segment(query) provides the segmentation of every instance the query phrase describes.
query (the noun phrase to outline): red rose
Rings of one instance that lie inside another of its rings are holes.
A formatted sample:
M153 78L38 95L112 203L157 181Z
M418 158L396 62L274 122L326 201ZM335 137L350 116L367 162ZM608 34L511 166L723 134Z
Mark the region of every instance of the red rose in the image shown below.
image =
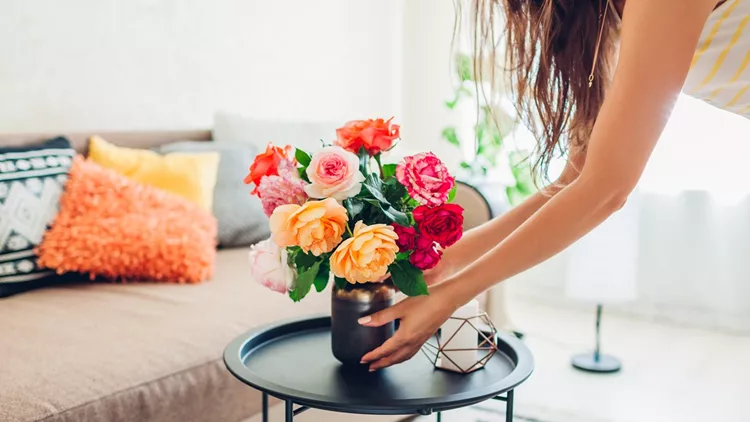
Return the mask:
M357 120L348 122L346 125L336 130L337 136L335 144L357 154L359 149L364 146L368 153L372 156L391 148L395 139L399 138L399 133L400 129L399 125L391 124L391 119L387 120L381 119L371 119L367 120Z
M409 259L412 265L421 270L426 270L434 268L439 262L442 255L442 251L438 250L435 243L431 240L425 237L421 237L417 239L415 251L410 255Z
M251 194L258 194L258 187L262 178L266 176L272 176L279 175L279 167L286 165L293 167L296 163L294 156L294 152L292 146L280 147L275 146L270 142L266 148L265 152L257 155L254 160L249 169L249 173L244 180L245 184L254 183L255 187Z
M458 205L446 203L435 207L430 207L423 205L414 209L413 215L421 235L440 244L444 248L452 245L458 241L461 237L463 232L463 208Z
M417 232L415 228L410 226L408 227L401 226L397 224L393 224L394 230L398 236L396 243L399 248L399 252L403 252L413 250L416 248Z

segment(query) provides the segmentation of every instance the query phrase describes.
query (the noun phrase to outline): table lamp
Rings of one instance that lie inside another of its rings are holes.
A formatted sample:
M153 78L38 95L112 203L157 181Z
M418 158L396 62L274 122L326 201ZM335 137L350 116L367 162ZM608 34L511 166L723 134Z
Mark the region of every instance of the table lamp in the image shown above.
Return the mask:
M568 297L596 305L595 346L593 352L573 356L572 365L577 369L598 373L611 373L621 370L621 362L615 357L603 354L601 350L600 331L603 305L618 303L634 300L636 296L638 242L638 213L637 194L634 193L626 205L602 224L570 247L567 271L566 293Z

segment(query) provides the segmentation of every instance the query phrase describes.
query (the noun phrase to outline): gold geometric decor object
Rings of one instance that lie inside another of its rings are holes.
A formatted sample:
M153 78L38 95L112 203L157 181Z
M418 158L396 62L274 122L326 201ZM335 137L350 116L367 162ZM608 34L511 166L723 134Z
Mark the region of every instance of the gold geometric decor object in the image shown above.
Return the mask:
M439 366L443 358L453 364L460 371L453 371L467 374L479 369L484 368L487 363L498 351L497 343L498 331L486 312L484 312L475 316L466 318L454 317L450 317L449 319L460 321L459 327L449 339L442 339L438 332L433 335L424 345L421 350L434 366L439 369L450 370ZM477 348L451 348L451 341L461 329L471 329L477 332ZM459 365L450 356L450 352L460 352L463 351L477 351L477 360L472 364L464 368Z

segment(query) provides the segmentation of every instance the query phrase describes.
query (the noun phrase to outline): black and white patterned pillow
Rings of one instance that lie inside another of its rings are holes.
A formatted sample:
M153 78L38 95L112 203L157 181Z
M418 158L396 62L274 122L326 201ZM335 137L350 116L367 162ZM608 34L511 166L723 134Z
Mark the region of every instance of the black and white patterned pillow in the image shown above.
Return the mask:
M37 257L33 250L42 240L44 233L57 214L59 202L74 157L76 153L67 138L60 137L46 141L42 145L18 147L0 147L0 298L48 284L54 272L37 267Z

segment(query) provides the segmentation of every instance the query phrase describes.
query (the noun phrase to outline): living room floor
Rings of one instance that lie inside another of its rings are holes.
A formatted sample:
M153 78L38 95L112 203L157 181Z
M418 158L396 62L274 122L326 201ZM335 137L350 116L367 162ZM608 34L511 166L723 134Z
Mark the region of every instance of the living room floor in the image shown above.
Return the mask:
M736 365L750 357L750 337L716 331L663 324L605 313L602 325L604 351L612 353L623 361L623 371L613 375L593 375L574 370L569 363L571 356L589 349L593 342L593 312L557 308L532 302L527 299L511 296L511 314L514 321L526 335L525 340L535 355L536 371L527 382L518 388L516 396L516 420L546 422L592 422L743 421L750 412L750 402L745 395L750 389L750 365ZM504 421L504 403L494 402L477 405L472 408L446 412L443 417L444 422L485 422ZM297 419L306 422L382 422L399 420L392 417L371 417L334 414L318 411L310 411ZM272 420L283 420L283 410L277 406ZM435 421L435 416L415 418L415 422Z

